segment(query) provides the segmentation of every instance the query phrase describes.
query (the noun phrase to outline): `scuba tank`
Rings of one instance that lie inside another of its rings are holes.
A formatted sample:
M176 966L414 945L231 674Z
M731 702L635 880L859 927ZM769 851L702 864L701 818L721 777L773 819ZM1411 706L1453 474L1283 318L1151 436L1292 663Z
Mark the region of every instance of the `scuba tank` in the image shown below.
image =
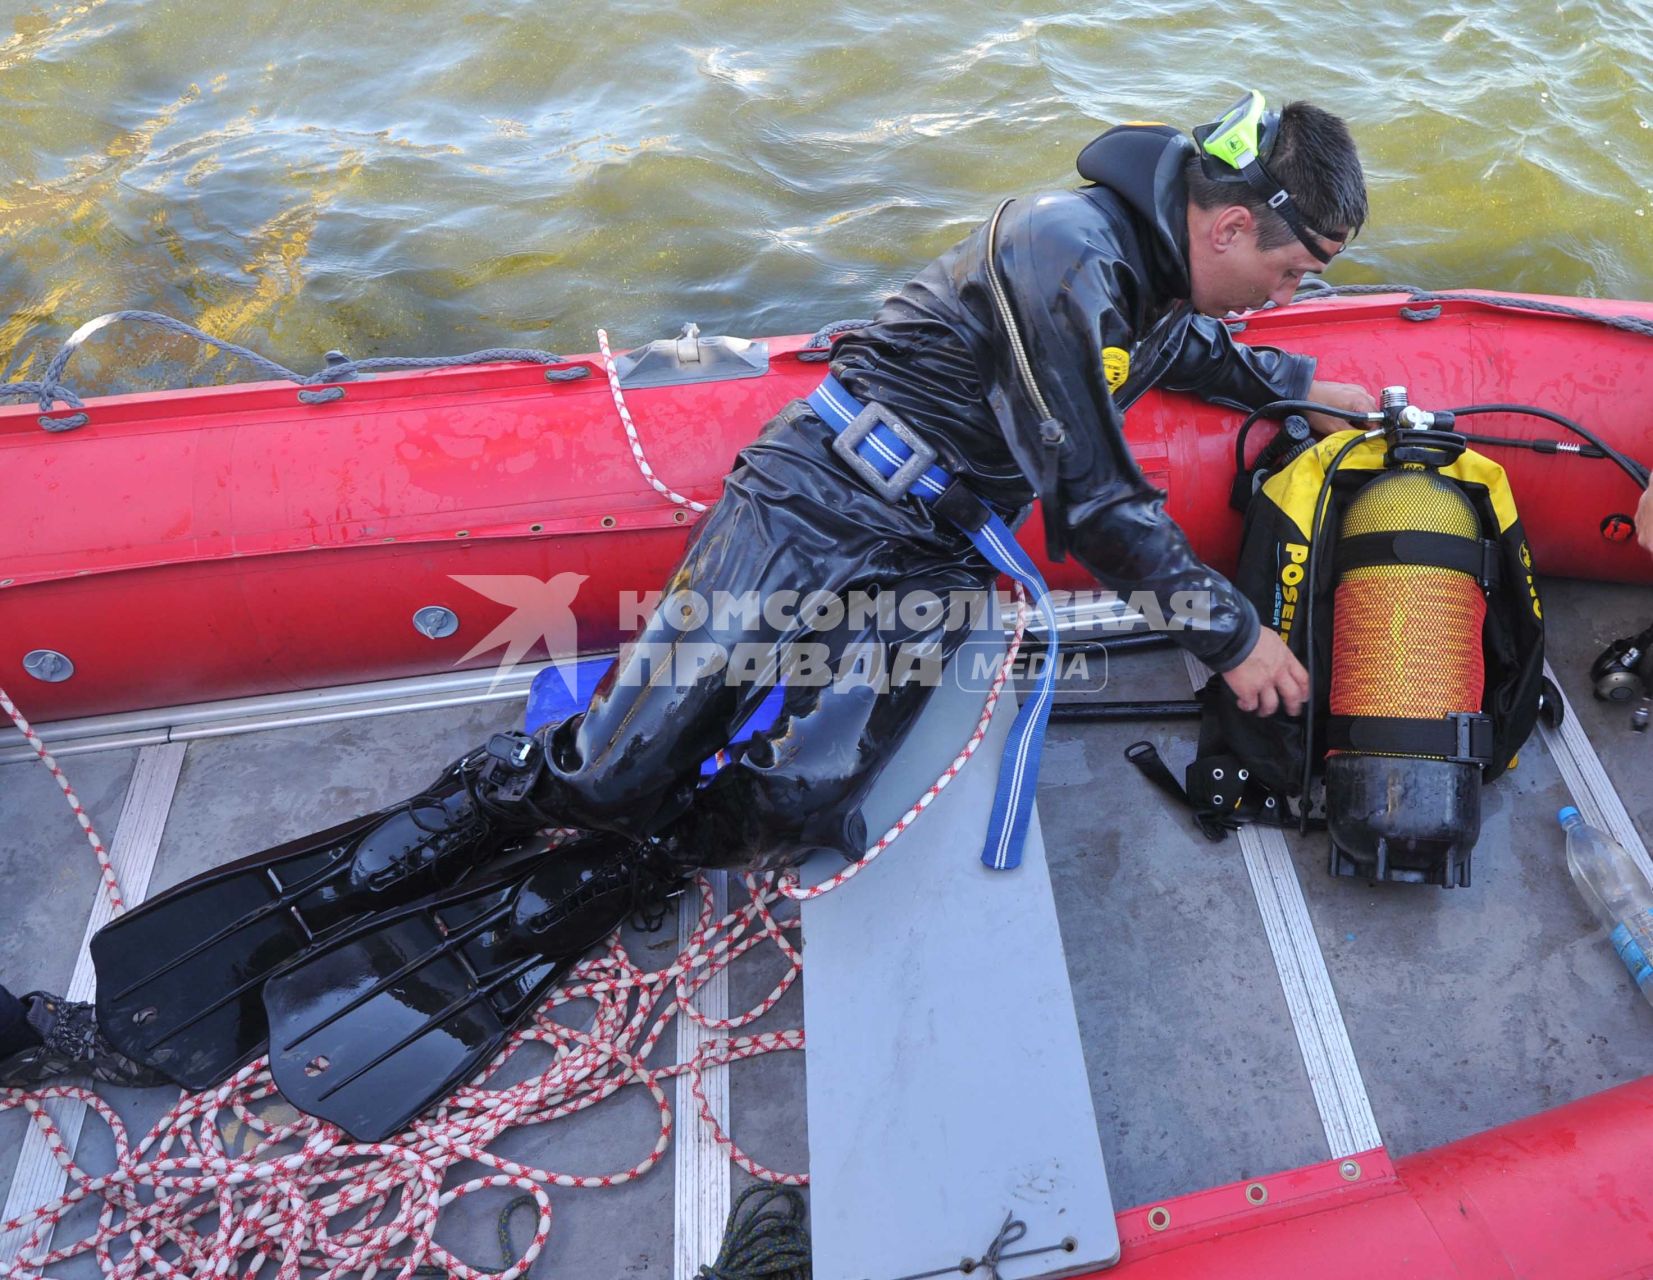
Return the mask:
M1481 765L1425 751L1400 753L1358 748L1406 744L1373 733L1480 714L1486 681L1482 643L1487 601L1474 575L1416 555L1421 535L1432 535L1438 548L1461 542L1466 557L1480 558L1480 521L1471 503L1455 485L1427 468L1389 470L1364 486L1345 509L1338 537L1328 732L1350 745L1329 750L1325 768L1326 810L1334 873L1467 887L1470 855L1480 831ZM1386 560L1362 564L1361 547L1381 547Z
M1388 388L1382 411L1349 430L1317 441L1287 427L1251 469L1244 462L1244 427L1237 439L1234 502L1246 516L1233 582L1310 672L1313 697L1304 717L1244 713L1220 675L1206 687L1197 755L1186 771L1186 798L1207 835L1249 821L1330 831L1329 870L1337 875L1458 887L1470 883L1470 856L1480 831L1480 788L1509 768L1537 721L1543 687L1543 622L1533 565L1503 468L1467 446L1450 413L1430 414L1408 404L1404 388ZM1321 408L1285 401L1275 409Z

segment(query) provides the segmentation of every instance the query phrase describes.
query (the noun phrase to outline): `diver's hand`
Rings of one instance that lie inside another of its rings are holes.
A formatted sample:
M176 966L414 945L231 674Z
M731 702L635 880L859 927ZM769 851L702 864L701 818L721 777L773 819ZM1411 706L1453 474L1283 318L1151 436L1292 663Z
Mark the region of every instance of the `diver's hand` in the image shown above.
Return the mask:
M1639 545L1653 555L1653 484L1651 484L1640 499L1634 519L1638 534Z
M1370 413L1379 409L1376 400L1366 389L1356 384L1316 381L1309 386L1306 399L1356 413ZM1348 428L1352 425L1343 419L1319 413L1307 413L1307 418L1315 435L1325 436Z
M1240 664L1221 675L1232 691L1241 710L1267 716L1274 714L1283 704L1288 713L1294 716L1300 713L1308 693L1308 675L1304 668L1275 631L1265 626L1259 632L1258 639L1250 653Z

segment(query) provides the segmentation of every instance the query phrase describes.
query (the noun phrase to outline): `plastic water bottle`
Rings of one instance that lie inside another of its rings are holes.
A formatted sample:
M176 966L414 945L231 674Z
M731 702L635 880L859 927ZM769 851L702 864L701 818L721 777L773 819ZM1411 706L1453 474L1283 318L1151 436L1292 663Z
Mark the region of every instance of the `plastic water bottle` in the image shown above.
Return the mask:
M1653 885L1622 845L1610 836L1585 822L1577 809L1569 805L1558 812L1558 819L1565 833L1568 867L1578 890L1610 934L1610 942L1645 997L1653 1003Z

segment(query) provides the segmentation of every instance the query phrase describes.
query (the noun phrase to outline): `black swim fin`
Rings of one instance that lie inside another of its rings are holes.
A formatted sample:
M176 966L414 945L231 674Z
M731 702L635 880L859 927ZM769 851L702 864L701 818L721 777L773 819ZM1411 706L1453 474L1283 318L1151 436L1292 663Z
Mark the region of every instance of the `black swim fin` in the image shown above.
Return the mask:
M537 742L514 735L497 735L489 744L452 763L428 790L394 806L200 874L114 919L93 938L90 949L97 970L97 1017L104 1035L121 1053L156 1068L190 1090L212 1087L262 1052L268 1036L261 989L271 973L354 922L459 882L473 868L525 839L546 818L523 801L541 767Z
M377 1142L394 1135L481 1070L587 950L633 912L663 911L663 905L685 882L654 845L593 833L541 855L516 874L501 875L403 908L343 934L269 980L263 991L270 1029L271 1072L283 1096L298 1109L330 1121L361 1142Z

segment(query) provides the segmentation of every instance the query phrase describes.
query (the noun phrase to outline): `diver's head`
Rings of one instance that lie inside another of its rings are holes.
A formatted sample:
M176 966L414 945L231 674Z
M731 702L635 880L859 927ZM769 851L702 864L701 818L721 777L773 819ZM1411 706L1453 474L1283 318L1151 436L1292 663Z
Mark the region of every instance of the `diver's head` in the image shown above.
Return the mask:
M1305 102L1290 103L1280 113L1267 112L1261 95L1253 91L1220 119L1193 131L1198 150L1187 162L1189 257L1192 301L1196 309L1211 316L1289 300L1304 275L1322 270L1362 226L1369 214L1363 172L1350 132L1341 119Z

